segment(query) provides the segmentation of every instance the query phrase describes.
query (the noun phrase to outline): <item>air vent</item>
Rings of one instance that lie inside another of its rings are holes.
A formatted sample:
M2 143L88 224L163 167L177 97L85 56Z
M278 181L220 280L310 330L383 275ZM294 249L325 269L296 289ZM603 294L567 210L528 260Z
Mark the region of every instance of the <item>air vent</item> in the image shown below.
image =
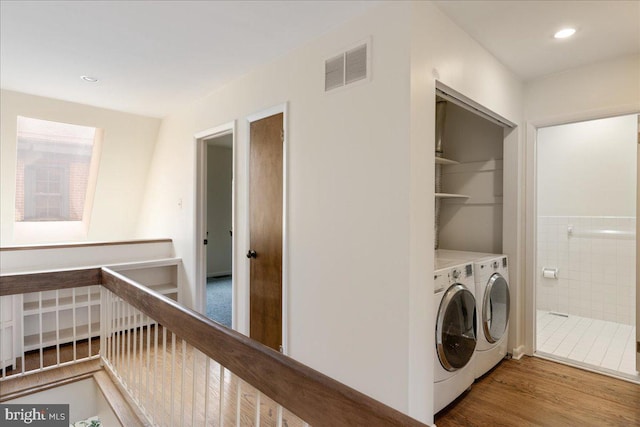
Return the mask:
M363 80L368 77L369 60L368 56L369 48L369 43L364 43L346 51L325 61L325 92Z
M344 74L345 67L344 54L343 54L330 59L325 62L325 91L328 91L344 85Z
M468 277L472 276L473 272L473 268L471 264L469 264L465 266L466 272L466 277Z

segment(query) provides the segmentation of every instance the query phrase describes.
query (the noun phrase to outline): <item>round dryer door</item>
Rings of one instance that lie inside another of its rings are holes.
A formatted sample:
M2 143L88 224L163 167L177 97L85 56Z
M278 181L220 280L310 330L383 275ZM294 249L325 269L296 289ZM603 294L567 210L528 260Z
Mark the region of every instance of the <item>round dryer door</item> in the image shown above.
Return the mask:
M436 327L436 344L438 357L443 367L449 371L454 371L463 367L467 364L473 355L476 345L476 308L474 295L466 287L460 284L454 284L446 291L440 304Z
M493 343L501 339L506 330L509 318L510 300L509 288L507 282L501 274L495 273L490 278L484 293L482 313L482 323L484 335L489 343Z

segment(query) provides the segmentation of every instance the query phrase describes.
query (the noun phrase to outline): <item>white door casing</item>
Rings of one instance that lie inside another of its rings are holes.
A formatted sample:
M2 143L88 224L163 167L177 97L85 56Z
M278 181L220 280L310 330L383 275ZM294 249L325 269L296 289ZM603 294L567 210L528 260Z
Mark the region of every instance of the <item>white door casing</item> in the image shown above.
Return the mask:
M640 170L637 169L636 184L636 319L636 371L640 372L640 266L640 240L637 233L640 228ZM637 139L638 145L636 146L637 150L637 167L640 166L640 113L638 116Z

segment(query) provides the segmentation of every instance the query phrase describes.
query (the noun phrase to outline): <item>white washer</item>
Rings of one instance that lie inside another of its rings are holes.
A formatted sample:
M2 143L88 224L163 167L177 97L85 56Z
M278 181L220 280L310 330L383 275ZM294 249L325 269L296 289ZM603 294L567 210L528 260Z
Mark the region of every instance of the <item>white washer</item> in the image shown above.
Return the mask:
M506 255L495 255L478 260L474 264L477 308L478 318L478 343L476 349L475 364L475 378L479 378L500 362L507 355L508 327L510 308L510 301L508 263Z
M454 400L474 383L474 359L476 344L476 302L474 296L475 286L472 263L461 264L459 260L438 259L436 264L438 269L434 273L434 293L436 320L435 334L434 383L434 411L438 412Z

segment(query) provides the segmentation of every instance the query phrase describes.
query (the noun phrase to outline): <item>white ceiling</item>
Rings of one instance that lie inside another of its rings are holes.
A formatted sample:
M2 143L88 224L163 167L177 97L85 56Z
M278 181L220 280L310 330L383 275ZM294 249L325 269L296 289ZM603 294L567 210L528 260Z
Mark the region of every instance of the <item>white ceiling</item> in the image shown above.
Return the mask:
M375 1L11 1L1 0L0 5L0 87L7 89L151 116L162 117L211 92L225 83L304 44L379 3ZM446 14L524 80L613 57L640 52L640 1L447 1L435 2ZM553 32L563 25L575 25L579 31L572 39L561 41L552 39ZM81 82L79 75L89 75L101 79L95 84Z
M564 70L625 55L640 53L640 1L605 0L601 1L554 0L545 1L503 0L499 1L448 0L436 2L440 9L503 63L525 81ZM576 34L569 39L559 40L553 38L554 33L564 27L577 28Z
M0 86L6 89L146 115L161 117L211 92L223 84L248 72L260 64L277 58L375 6L378 2L360 1L33 1L2 1L0 5ZM101 79L96 85L80 81L81 74Z

